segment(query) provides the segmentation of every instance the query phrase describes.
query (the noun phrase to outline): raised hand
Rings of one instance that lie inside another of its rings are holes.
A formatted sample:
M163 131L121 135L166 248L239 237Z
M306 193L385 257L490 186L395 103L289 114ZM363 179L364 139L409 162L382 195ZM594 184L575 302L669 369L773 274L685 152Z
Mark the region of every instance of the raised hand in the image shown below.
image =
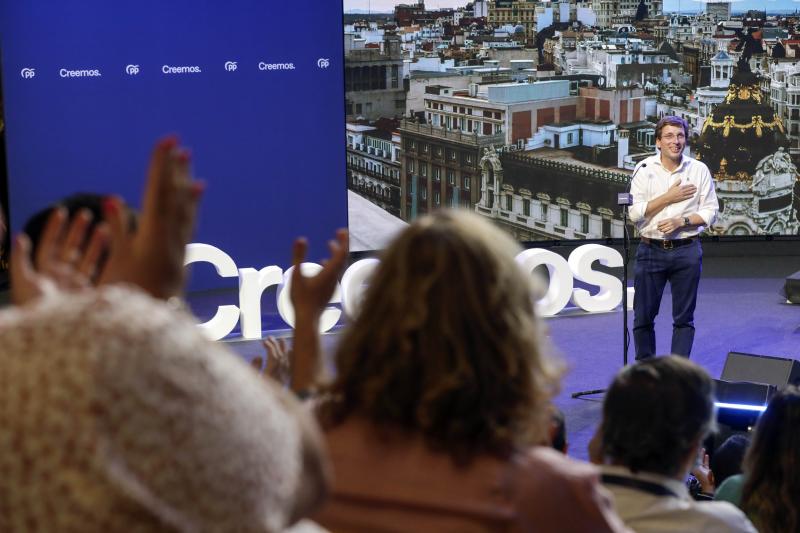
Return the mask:
M131 232L121 199L112 198L105 204L105 214L110 230L110 254L106 267L100 277L99 284L126 282L136 285L158 298L166 299L181 293L184 281L184 270L183 261L186 247L192 234L197 207L204 188L202 183L194 180L189 173L190 156L187 150L178 146L177 138L169 137L158 142L152 153L138 229Z
M305 259L307 252L308 244L305 238L298 238L293 244L293 263L294 269L292 274L291 299L297 318L317 320L335 291L337 281L343 270L348 256L349 236L347 230L339 229L336 234L336 240L329 241L330 258L323 262L323 268L316 276L308 277L302 274L300 266Z
M715 491L715 481L713 473L710 467L709 456L704 448L700 450L700 454L702 457L702 461L694 466L690 473L699 481L701 488L701 492L708 495L713 495Z
M317 275L309 277L302 274L300 266L306 256L308 245L304 238L296 239L293 248L293 264L294 268L291 281L291 298L295 311L295 328L294 347L291 368L291 388L303 398L313 392L319 370L320 362L319 319L335 290L338 279L344 269L348 254L348 230L341 229L336 232L336 240L329 242L330 258L323 262L323 268Z
M271 335L267 339L261 340L266 352L266 367L264 364L264 358L257 356L250 361L251 365L258 373L262 372L267 376L284 385L289 385L291 379L292 357L292 350L288 348L284 338L277 339Z
M108 230L106 224L102 223L97 224L86 243L88 229L91 222L91 213L87 210L79 211L67 227L67 211L60 207L53 210L42 233L35 260L35 268L31 258L31 240L24 234L18 235L15 240L10 263L12 301L17 305L23 305L37 298L58 290L76 290L89 287L97 274L108 237Z

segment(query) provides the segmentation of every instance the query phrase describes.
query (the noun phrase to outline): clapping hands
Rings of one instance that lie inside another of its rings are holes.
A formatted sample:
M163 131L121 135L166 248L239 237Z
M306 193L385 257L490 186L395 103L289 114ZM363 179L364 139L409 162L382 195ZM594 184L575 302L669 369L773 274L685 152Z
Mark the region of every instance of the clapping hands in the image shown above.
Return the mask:
M54 291L83 289L93 284L130 283L158 298L166 299L180 293L184 280L183 257L193 230L197 208L204 186L189 175L189 151L178 146L177 137L168 137L158 142L152 153L138 229L131 229L125 207L121 199L109 197L104 204L105 221L100 223L87 235L92 216L87 212L80 212L67 224L67 212L61 208L54 209L47 223L37 250L35 269L30 256L30 240L24 235L17 236L11 258L12 300L19 306Z

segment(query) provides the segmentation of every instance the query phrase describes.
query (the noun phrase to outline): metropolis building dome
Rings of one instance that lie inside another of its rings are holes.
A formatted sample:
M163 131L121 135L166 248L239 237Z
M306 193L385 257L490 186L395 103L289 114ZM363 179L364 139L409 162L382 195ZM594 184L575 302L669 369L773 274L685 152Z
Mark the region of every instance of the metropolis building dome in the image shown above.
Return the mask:
M780 234L798 234L798 226L794 191L797 180L797 170L788 152L788 142L782 121L772 108L763 101L758 79L742 61L738 71L732 78L724 102L716 105L704 123L696 151L697 158L707 165L715 179L717 194L720 201L720 213L717 221L710 231L714 234L739 235Z

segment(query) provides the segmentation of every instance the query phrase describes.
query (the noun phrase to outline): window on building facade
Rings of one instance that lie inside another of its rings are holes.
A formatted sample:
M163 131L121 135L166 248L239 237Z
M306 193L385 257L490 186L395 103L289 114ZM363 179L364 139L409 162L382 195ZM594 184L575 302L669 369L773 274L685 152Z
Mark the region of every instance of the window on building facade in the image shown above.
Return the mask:
M455 161L457 158L457 152L454 150L452 150L448 149L448 158L451 160Z
M470 190L470 176L464 176L463 181L463 186L465 190Z
M429 147L428 143L421 143L421 149L423 153L428 153L429 151Z
M574 133L571 132L567 134L567 142L568 144L572 144L574 141Z
M441 168L437 166L432 166L432 178L436 181L440 181L441 177L440 175L441 173Z
M359 104L355 104L355 114L360 115L361 115L363 111L363 107L362 104L358 103Z
M589 232L589 215L585 213L581 214L581 230L584 234Z
M421 177L427 177L428 171L427 173L428 167L427 163L421 161L419 164L419 173Z
M560 213L560 225L563 227L567 227L569 224L569 212L567 208L561 208Z
M513 203L513 197L509 194L510 195L506 195L506 210L508 211L512 211Z
M415 162L412 158L408 158L407 163L407 170L410 174L415 172Z
M488 206L489 208L493 208L494 204L494 195L493 191L488 191Z
M523 215L526 216L530 216L530 200L528 199L523 199L522 203L523 209Z
M548 215L549 205L543 202L541 205L541 220L543 221L547 221L548 219Z
M434 191L433 198L434 204L438 206L440 203L440 192L438 191Z
M448 184L453 185L455 184L455 171L452 169L447 169L447 178Z
M420 191L420 195L422 200L426 200L427 198L427 188L423 187L422 187Z

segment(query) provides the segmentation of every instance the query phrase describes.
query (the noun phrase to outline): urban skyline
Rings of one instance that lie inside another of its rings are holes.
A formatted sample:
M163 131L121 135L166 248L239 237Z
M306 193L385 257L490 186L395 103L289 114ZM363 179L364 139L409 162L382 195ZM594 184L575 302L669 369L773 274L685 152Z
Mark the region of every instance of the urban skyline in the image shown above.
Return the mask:
M791 12L800 9L800 0L732 0L733 11L745 11L751 9L767 10L767 12ZM395 4L414 3L414 0L344 0L344 12L361 12L384 13L393 12ZM693 0L664 0L664 10L669 12L682 11L692 12L701 11L706 2ZM468 3L466 0L426 0L426 7L433 9L462 7Z

